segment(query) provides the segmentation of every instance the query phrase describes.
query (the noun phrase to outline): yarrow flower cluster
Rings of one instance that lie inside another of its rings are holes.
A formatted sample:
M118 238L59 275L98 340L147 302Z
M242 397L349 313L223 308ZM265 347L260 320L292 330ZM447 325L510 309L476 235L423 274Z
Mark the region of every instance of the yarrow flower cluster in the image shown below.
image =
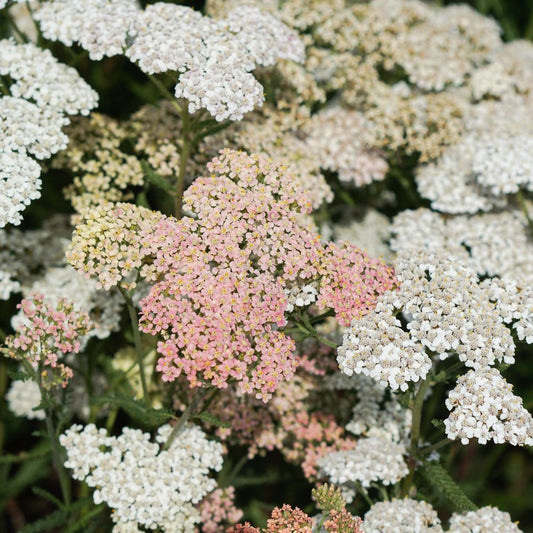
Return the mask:
M63 354L78 353L80 349L79 337L86 334L91 326L90 319L86 313L75 311L71 302L66 299L59 300L56 306L47 305L44 301L44 296L38 294L29 299L23 300L18 307L23 311L23 321L17 329L17 333L7 338L2 352L5 356L29 362L39 374L44 387L52 387L61 384L64 388L73 374L72 370L60 361Z
M168 449L161 449L173 429L167 424L158 429L155 442L151 442L149 434L136 429L125 428L119 437L109 436L104 429L98 429L93 423L84 427L77 425L71 427L59 438L67 453L66 467L73 470L73 477L96 489L93 494L95 504L105 503L114 510L112 517L118 531L144 526L149 529L160 528L164 531L183 533L194 533L194 527L200 520L200 514L195 507L207 494L216 488L216 483L209 475L210 470L219 471L222 467L222 448L219 443L207 440L205 434L193 425L186 425Z
M225 150L207 166L214 176L197 178L184 195L184 208L194 214L194 218L187 217L176 223L171 219L165 219L153 229L151 240L155 258L150 268L154 276L163 275L164 279L156 284L148 297L143 300L141 325L143 332L162 335L164 340L157 348L162 357L157 365L166 380L174 381L183 371L193 387L206 380L220 388L226 388L228 379L237 379L242 392L256 394L266 401L281 381L292 376L297 363L292 354L294 341L276 329L286 324L284 313L288 305L285 289L293 289L295 282L307 285L321 277L317 303L318 307L333 307L341 321L345 313L364 313L372 306L376 296L393 284L392 271L380 261L371 259L355 247L329 245L324 249L317 234L299 224L295 215L310 210L310 198L291 174L265 157Z
M66 147L67 137L60 129L68 123L67 114L87 114L97 103L97 94L82 80L74 69L58 63L48 50L42 50L31 43L19 44L12 40L0 40L0 74L13 82L7 87L8 95L0 97L0 186L0 228L9 223L18 225L22 219L21 213L30 202L40 197L41 179L41 167L29 156L44 159Z
M394 389L407 390L408 382L425 378L432 365L432 361L426 350L444 360L454 352L465 365L477 369L499 362L514 363L514 343L509 331L483 289L477 284L477 277L470 269L456 261L422 252L400 257L396 266L400 283L398 291L386 293L381 297L375 309L361 320L355 320L345 334L343 343L338 352L338 360L341 370L349 375L353 373L363 373ZM400 312L407 325L403 326L400 320Z
M430 252L444 251L464 262L480 276L497 276L523 284L530 284L533 280L533 250L530 244L529 230L526 217L517 209L471 216L461 215L452 217L439 214L423 207L413 211L409 210L403 211L395 217L390 229L392 235L390 245L394 251L406 253L411 250L424 249Z
M386 533L390 531L394 531L398 533L442 533L443 531L440 520L436 512L431 505L425 502L407 498L402 500L394 499L389 502L387 501L375 503L365 515L363 523L363 530L367 533Z
M389 167L380 151L370 149L364 142L369 127L362 113L337 106L332 106L314 115L306 128L308 135L305 141L312 153L318 156L324 169L337 172L341 181L351 183L359 187L384 179Z
M121 203L113 204L105 202L92 209L85 210L81 215L82 223L77 226L71 243L66 253L68 263L87 278L92 277L97 278L98 286L107 290L119 284L134 288L136 271L143 266L143 260L150 255L149 239L154 227L165 216L160 213L131 204ZM135 278L130 279L133 273Z
M358 483L367 489L373 482L380 482L386 485L395 484L408 474L409 470L404 459L407 450L402 444L396 443L386 437L363 437L358 440L356 447L352 450L330 453L319 459L318 464L322 472L332 483L341 484L352 482Z
M36 409L41 403L42 399L40 391L37 383L30 380L24 381L14 380L11 385L5 396L7 402L10 410L17 416L29 419L44 420L46 415L44 409Z
M499 531L507 533L522 533L516 523L512 522L510 515L497 509L489 506L480 508L476 511L471 511L464 514L459 514L455 513L450 517L449 531L452 533L467 533L489 531Z
M472 134L462 138L460 143L449 148L436 162L420 168L417 173L416 180L419 192L431 201L433 208L446 213L475 213L479 211L488 211L507 205L507 195L516 193L521 189L532 190L533 161L531 157L533 138L531 134L507 135L503 132L500 137L496 136Z
M469 440L474 438L483 444L491 440L497 443L509 442L514 445L533 445L533 416L523 407L522 399L512 393L512 385L505 380L498 370L491 368L484 368L477 370L472 370L458 378L456 387L450 392L445 405L451 411L448 417L444 422L448 438L453 439L460 438L463 444L468 444Z
M245 7L229 14L227 19L217 20L206 17L190 8L157 1L140 11L134 0L111 2L104 0L91 0L80 9L72 0L43 4L36 13L45 37L71 45L74 40L88 50L93 59L123 53L149 75L169 71L179 71L179 78L175 88L175 95L188 101L189 112L205 109L219 121L242 119L243 114L261 105L264 99L262 87L250 72L258 66L272 65L279 59L289 59L302 62L304 57L304 47L297 34L271 15L253 7Z

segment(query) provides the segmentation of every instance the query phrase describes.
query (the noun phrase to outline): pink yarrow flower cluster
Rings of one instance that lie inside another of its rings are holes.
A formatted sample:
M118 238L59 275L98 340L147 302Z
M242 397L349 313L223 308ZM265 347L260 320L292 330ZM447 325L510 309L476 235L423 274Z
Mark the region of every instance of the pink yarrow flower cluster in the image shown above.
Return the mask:
M192 387L209 384L218 388L227 388L229 382L237 382L241 393L252 394L266 402L281 382L291 378L297 366L293 340L278 329L286 324L287 297L284 289L291 285L324 279L319 300L326 306L339 308L340 290L346 290L350 298L343 310L352 304L352 317L369 308L377 294L392 285L392 272L379 261L372 262L363 252L345 245L337 250L334 245L324 248L317 232L298 223L298 215L311 211L311 198L284 166L276 165L268 157L225 149L208 166L211 176L197 178L184 195L184 210L194 215L178 221L168 218L161 219L152 229L146 253L155 258L144 274L158 281L142 303L141 329L146 333L162 335L157 351L161 354L157 367L166 381L173 381L184 373ZM339 263L341 267L335 266L329 273L327 265ZM339 283L340 276L346 276L347 282Z
M5 342L5 346L1 351L5 356L29 362L34 368L40 372L43 386L50 387L61 385L65 387L73 374L72 369L64 365L60 360L62 355L73 353L78 353L81 347L79 337L85 335L92 326L89 317L86 313L76 311L72 302L62 298L55 307L44 303L44 295L36 294L31 298L23 300L17 307L23 310L23 322L17 329L17 333L8 337Z
M199 509L201 516L202 527L200 528L201 533L218 533L226 525L234 524L243 517L243 513L240 509L236 508L234 503L235 493L234 487L229 487L216 489L205 497L199 504Z
M369 257L365 252L346 242L339 243L330 243L326 246L324 255L319 268L319 272L322 276L317 305L321 308L333 308L339 323L344 326L349 326L353 318L360 318L376 306L378 296L396 286L396 279L392 267L385 265L382 260Z

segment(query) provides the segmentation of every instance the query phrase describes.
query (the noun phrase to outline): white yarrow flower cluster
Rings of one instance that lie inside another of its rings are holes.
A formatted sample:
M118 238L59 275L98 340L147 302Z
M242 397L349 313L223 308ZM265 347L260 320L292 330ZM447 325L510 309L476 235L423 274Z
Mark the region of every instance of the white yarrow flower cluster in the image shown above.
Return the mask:
M6 96L0 98L0 151L12 151L31 154L38 159L47 159L67 146L68 138L60 129L69 123L68 119L59 113L53 113L21 98Z
M186 425L167 451L161 448L173 430L168 424L158 429L156 442L151 442L149 434L136 429L125 428L119 437L108 436L104 429L97 429L93 423L84 427L77 425L73 426L60 436L60 441L67 451L66 467L72 469L74 479L82 480L95 489L93 496L96 505L104 502L114 510L112 518L119 526L116 531L127 531L126 526L140 525L149 529L161 528L167 531L192 533L200 518L199 512L194 507L204 496L216 487L216 481L208 476L210 470L220 470L222 466L222 447L219 443L207 440L205 434L196 426Z
M81 2L74 2L70 0L56 0L52 2L42 3L36 12L35 17L45 38L59 41L67 46L71 46L76 43L89 52L89 57L94 60L99 60L106 56L121 54L126 46L128 36L132 30L132 25L139 10L137 0L85 0Z
M371 150L363 141L369 127L366 120L362 114L356 111L352 111L339 106L331 106L313 116L306 130L307 136L305 140L310 152L319 158L321 167L338 173L340 181L352 183L357 187L361 187L370 183L383 180L388 170L388 164L382 153L376 150Z
M533 419L530 413L523 407L522 399L512 393L512 387L496 369L486 367L478 370L472 370L458 378L455 388L450 392L445 405L450 411L449 417L444 421L446 434L451 439L461 439L462 443L467 444L473 438L484 444L491 440L497 443L509 442L514 445L533 445Z
M18 44L11 40L0 40L0 75L8 75L14 82L10 87L11 95L33 101L41 109L48 109L68 115L74 115L78 114L87 115L98 104L98 95L79 75L75 69L58 62L49 51L39 48L32 43Z
M533 344L533 287L529 284L522 283L511 279L506 279L494 278L483 281L481 285L488 291L490 300L493 302L504 323L510 325L515 331L519 340L524 341L529 344Z
M533 136L519 135L511 137L493 137L480 145L473 158L472 170L476 177L477 182L488 189L492 195L499 196L518 192L522 187L533 191Z
M443 531L440 521L436 512L431 505L425 502L407 498L402 500L395 499L374 504L371 508L365 515L363 525L363 530L367 533L389 533L393 531L396 533L442 533Z
M263 11L254 6L244 5L231 11L223 21L229 31L235 34L235 39L257 65L266 66L274 65L280 59L286 59L301 63L305 60L305 48L297 33L270 14Z
M177 70L179 77L174 90L176 97L188 100L189 113L205 108L218 121L242 119L244 114L261 105L264 101L263 88L250 72L258 66L272 65L281 58L302 62L304 58L304 46L295 32L271 15L251 6L241 8L230 13L227 19L217 20L204 16L199 12L187 7L161 2L149 5L143 10L137 8L135 0L91 0L80 7L79 2L71 0L61 0L52 4L44 4L37 12L45 37L61 41L68 45L77 42L88 50L93 60L122 52L148 75Z
M379 482L388 485L394 484L407 475L409 471L404 459L406 452L405 446L394 442L385 436L359 438L355 449L330 453L318 459L317 463L324 475L328 477L331 482L337 484L344 484L350 482L360 483L364 488L368 487L374 482Z
M452 351L468 366L476 369L502 361L509 364L514 363L514 343L509 331L483 289L478 285L477 274L459 261L449 258L445 255L429 255L423 252L401 255L397 265L397 275L400 282L400 290L391 297L397 297L393 305L397 308L401 307L408 320L407 328L411 338L438 355L442 359L446 359Z
M510 135L503 133L499 135L474 134L464 136L459 143L447 149L437 162L420 167L415 178L420 195L430 200L433 208L442 212L454 214L468 213L472 214L478 211L488 211L505 206L507 202L507 195L518 192L522 188L533 190L533 136L529 134L520 134Z
M21 213L30 202L40 197L40 167L29 155L44 160L66 147L68 138L61 130L69 121L65 114L87 114L97 104L98 96L79 76L75 70L59 63L48 50L42 50L31 43L19 44L12 40L0 40L0 75L12 81L8 88L10 94L0 98L0 228L9 223L18 225L22 219Z
M4 152L0 151L0 229L8 224L18 225L22 220L21 211L34 200L40 197L41 180L40 179L41 168L38 163L25 154L7 151Z
M502 533L522 533L516 523L512 522L510 515L494 507L488 506L479 509L476 511L471 511L464 514L453 514L450 519L449 533L482 533L492 531Z
M19 282L15 280L13 280L10 273L0 269L0 300L6 300L10 298L11 294L20 290L21 286Z
M43 409L34 410L41 404L41 396L39 388L36 382L29 380L28 381L14 380L11 384L9 389L6 394L6 400L9 408L16 416L23 417L30 419L45 420L45 413Z
M362 373L395 390L407 390L409 383L424 379L432 366L432 360L426 351L444 360L454 353L467 366L477 369L502 361L509 364L514 362L514 343L512 337L486 291L478 285L476 274L459 261L421 251L411 253L400 255L396 265L396 271L400 285L398 291L389 291L380 297L375 309L360 319L355 319L345 333L337 357L340 369L347 375Z
M524 285L533 283L533 249L531 245L527 220L519 210L512 210L495 213L484 213L472 216L459 215L454 217L444 216L424 208L412 211L406 210L396 216L390 228L392 236L390 243L391 248L399 253L424 249L434 252L445 252L470 266L479 276L496 276L523 281Z
M337 361L341 370L347 375L362 374L376 380L383 386L388 386L394 390L407 390L409 382L416 382L425 378L432 366L432 362L425 352L422 346L414 342L402 328L401 323L394 315L394 311L387 301L379 301L375 309L360 319L355 319L344 334L342 344L338 349Z

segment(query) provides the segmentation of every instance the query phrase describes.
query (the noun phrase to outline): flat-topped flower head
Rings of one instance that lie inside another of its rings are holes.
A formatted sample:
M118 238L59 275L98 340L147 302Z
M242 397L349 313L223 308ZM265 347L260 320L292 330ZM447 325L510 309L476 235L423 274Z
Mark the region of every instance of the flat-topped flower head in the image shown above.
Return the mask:
M458 260L422 251L401 254L395 266L399 283L398 290L388 292L380 296L376 308L360 320L354 320L344 335L343 343L338 350L338 362L342 371L349 375L362 373L394 389L407 390L409 382L415 382L426 377L433 364L431 356L437 356L443 360L454 354L469 367L477 369L502 361L509 364L514 362L514 342L498 311L490 300L486 289L479 285L476 273Z
M367 533L387 533L391 531L398 533L444 533L440 521L436 512L431 505L425 502L407 498L402 500L398 499L376 503L371 508L365 515L363 525L363 530Z
M318 464L322 473L326 475L333 484L341 484L352 482L360 483L364 487L370 487L372 483L378 482L387 485L395 484L408 474L409 470L404 459L406 452L405 446L394 442L386 437L364 437L359 439L355 448L351 450L341 451L330 453L319 459Z
M26 99L32 101L40 108L70 115L82 114L86 115L98 104L98 95L79 75L75 69L58 62L49 50L42 49L31 43L19 44L11 40L0 40L0 75L9 76L13 81L9 88L12 96Z
M143 266L143 261L150 253L149 246L153 229L164 216L160 213L131 204L121 203L116 204L104 203L82 213L82 222L76 227L71 244L67 252L67 262L87 278L92 277L97 278L98 286L107 290L116 285L124 282L133 288L136 279L130 279L132 274Z
M478 370L472 370L458 378L456 387L450 392L445 405L450 411L450 415L444 422L448 439L461 439L463 444L467 444L470 439L476 439L482 444L492 441L500 444L506 442L515 445L533 445L533 417L523 406L522 399L512 393L512 385L505 380L498 370L491 368L482 368Z
M60 358L64 355L79 352L80 346L79 337L84 336L92 325L87 313L75 311L72 302L66 299L60 299L56 306L47 305L44 301L44 296L37 294L31 298L23 300L18 306L23 312L22 322L17 326L17 332L6 339L2 353L8 357L29 362L40 374L44 387L52 387L60 385L65 387L73 374L72 370L61 362Z
M281 281L317 278L317 268L322 252L319 235L300 225L296 217L299 212L308 213L311 209L311 199L298 180L281 165L277 165L267 157L230 150L225 150L207 166L213 176L198 178L184 195L184 208L193 212L199 218L198 230L209 247L209 251L221 264L238 257L246 257L254 268L274 275Z
M67 118L60 114L47 109L42 109L25 99L8 96L0 97L0 152L13 151L30 154L39 159L45 159L66 147L68 139L61 129L69 122Z
M5 151L0 151L0 229L9 224L19 225L22 220L21 212L34 200L41 196L41 178L40 180L41 169L40 165L35 161L24 153Z
M69 47L76 43L89 52L89 57L94 60L98 60L106 56L111 56L122 53L126 46L128 35L133 32L133 23L139 12L137 0L84 0L83 4L69 0L57 0L53 2L40 3L35 13L35 17L45 38L59 41Z
M142 71L150 75L170 71L179 73L174 90L176 97L186 99L189 112L193 113L200 109L206 109L217 121L242 119L244 114L262 105L264 98L263 88L250 72L259 66L271 65L282 58L302 62L304 58L304 46L296 33L270 14L249 6L229 14L226 20L212 19L191 8L158 1L140 10L135 0L90 0L80 8L79 3L72 0L61 0L41 5L36 14L46 38L61 41L69 46L76 42L89 51L90 57L96 59L122 53L139 66Z
M59 437L67 453L66 467L73 470L74 479L85 482L94 489L93 498L96 505L106 503L113 511L112 516L113 522L127 531L126 526L153 529L160 528L164 531L187 533L194 531L194 525L200 522L200 514L195 506L210 492L216 488L216 481L208 476L211 470L219 471L222 467L222 446L214 441L209 441L201 430L193 425L186 425L167 450L162 449L172 430L171 426L165 425L159 428L154 442L150 440L150 435L139 430L125 427L119 437L111 436L103 429L98 429L93 423L84 427L75 424Z
M472 511L462 514L455 513L450 517L449 533L470 533L488 531L495 531L509 533L521 533L522 531L515 522L512 522L510 514L502 511L494 507L489 506L481 508L476 511Z

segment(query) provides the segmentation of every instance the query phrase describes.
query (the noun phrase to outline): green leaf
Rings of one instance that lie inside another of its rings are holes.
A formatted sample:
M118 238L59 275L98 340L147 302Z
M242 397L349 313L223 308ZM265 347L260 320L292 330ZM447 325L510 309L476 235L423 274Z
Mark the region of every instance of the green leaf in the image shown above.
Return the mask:
M7 370L7 373L10 378L15 381L26 381L31 379L31 376L26 372L22 370L14 371L16 370Z
M230 423L222 420L216 416L207 412L203 412L192 416L191 419L198 419L204 422L218 427L227 428L231 427Z
M79 508L81 508L91 502L91 498L84 498L75 502L69 507L64 507L53 512L41 519L29 524L20 531L20 533L37 533L51 531L67 523L70 517L72 512ZM62 527L60 531L65 531Z
M106 509L106 505L102 505L95 508L89 512L82 514L79 520L78 520L67 529L64 533L75 533L81 530L87 530L87 526L91 523L92 520Z
M432 418L431 423L435 428L444 431L445 429L445 427L444 422L438 419L433 419Z
M422 475L438 494L441 494L449 500L459 512L473 511L477 510L477 506L471 501L453 479L442 465L436 462L425 462L421 470Z
M63 502L59 500L59 499L49 492L39 487L32 487L32 492L38 496L42 498L47 500L55 505L60 509L64 509L64 505Z
M149 183L157 187L166 191L172 191L174 187L171 181L157 173L153 169L146 160L141 160L141 165L145 176Z
M60 526L64 525L67 521L70 514L69 510L64 508L53 512L44 518L26 526L26 527L22 529L20 533L37 533L41 532L50 531Z
M0 497L5 498L17 496L29 486L33 486L42 479L48 477L50 470L50 464L48 459L39 459L22 463L18 469L16 475L10 479L0 487Z
M160 409L148 408L142 401L130 398L118 396L105 395L93 398L92 401L97 404L108 404L122 409L136 422L142 426L150 429L154 429L160 426L166 422L171 418L176 418L172 411L165 409Z

